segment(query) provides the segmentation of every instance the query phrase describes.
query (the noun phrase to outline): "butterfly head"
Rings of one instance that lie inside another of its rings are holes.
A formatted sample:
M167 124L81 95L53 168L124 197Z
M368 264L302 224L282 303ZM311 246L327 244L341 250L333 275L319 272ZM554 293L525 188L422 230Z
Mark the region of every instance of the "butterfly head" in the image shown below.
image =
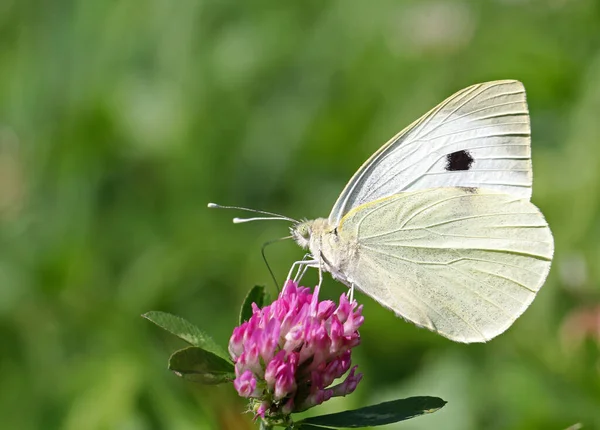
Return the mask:
M291 227L290 231L293 238L303 249L308 249L310 242L312 234L312 225L315 221L303 221Z
M324 218L316 218L318 219L304 221L297 223L290 229L292 237L297 243L300 246L304 249L309 249L313 252L313 245L317 247L317 242L319 242L325 234L332 232L334 228L330 226L329 221Z

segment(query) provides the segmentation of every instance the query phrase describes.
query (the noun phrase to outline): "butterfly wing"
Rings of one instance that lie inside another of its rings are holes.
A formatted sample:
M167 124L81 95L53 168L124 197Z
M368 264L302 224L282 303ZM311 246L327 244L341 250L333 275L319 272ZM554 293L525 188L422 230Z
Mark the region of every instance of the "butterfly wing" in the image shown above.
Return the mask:
M519 81L504 80L478 84L462 90L450 97L395 136L367 160L351 179L336 202L329 216L330 223L335 226L348 211L362 204L401 192L440 187L481 187L500 191L520 197L529 199L531 195L532 176L530 154L530 127L524 87Z
M464 342L484 342L505 331L527 308L546 279L553 254L553 238L544 217L536 207L527 200L503 193L480 189L475 191L463 188L437 188L421 191L404 193L372 202L356 208L344 217L339 228L340 234L352 241L356 240L356 245L343 270L349 282L397 314L419 326L425 327L455 341Z

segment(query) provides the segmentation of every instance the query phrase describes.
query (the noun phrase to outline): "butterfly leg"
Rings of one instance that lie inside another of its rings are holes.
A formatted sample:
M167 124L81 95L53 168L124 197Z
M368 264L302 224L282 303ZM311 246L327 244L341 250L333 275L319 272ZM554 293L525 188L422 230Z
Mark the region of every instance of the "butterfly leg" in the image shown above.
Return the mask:
M309 267L313 267L316 263L316 260L308 260L304 262L302 263L304 264L299 265L298 271L295 276L293 280L295 283L299 283L303 277Z
M301 264L303 265L298 265L298 269L294 277L293 278L293 282L295 283L299 283L303 277L307 270L309 266L306 264Z
M294 280L299 276L303 275L307 267L315 264L317 260L310 260L311 255L307 253L302 259L293 263L289 271L286 279L294 279ZM297 268L299 270L293 278L292 275Z
M318 274L319 278L318 287L320 288L322 284L323 280L323 268L324 256L323 256L321 251L319 251L318 268Z
M323 278L323 262L325 258L321 250L322 249L321 244L322 246L322 236L319 241L319 246L318 257L319 255L318 262L319 280L318 287L320 288L322 284Z
M300 281L309 267L317 267L318 261L310 258L312 258L311 254L306 254L302 260L294 262L290 270L286 279L291 280L295 283L301 282ZM294 276L294 271L296 272Z
M302 260L294 262L291 267L285 280L294 279L298 276L299 272L292 278L292 275L295 269L302 265L303 262L306 261L306 260L309 255L310 254L305 254Z
M319 265L318 269L319 277L319 281L318 283L319 289L322 284L323 278L322 261L322 259L319 259Z
M353 302L354 298L353 299L354 289L354 283L352 283L350 289L348 291L347 295L348 297L350 302Z

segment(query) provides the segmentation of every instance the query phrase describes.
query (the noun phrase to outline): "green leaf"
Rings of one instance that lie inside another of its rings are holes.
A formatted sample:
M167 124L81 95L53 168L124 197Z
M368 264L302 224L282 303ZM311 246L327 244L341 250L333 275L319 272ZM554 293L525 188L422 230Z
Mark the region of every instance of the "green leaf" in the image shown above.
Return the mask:
M383 425L405 420L426 414L435 412L446 404L445 400L435 397L410 397L412 398L402 399L382 403L354 410L308 418L299 422L305 424L313 424L331 427L342 428L354 428ZM307 428L303 426L300 428Z
M239 321L240 325L244 322L250 319L252 315L252 303L256 303L257 307L264 307L266 295L264 286L254 286L248 293L243 303L240 313Z
M167 313L156 311L152 311L142 315L145 318L190 344L211 352L216 355L226 360L230 360L229 354L216 344L212 338L194 325L183 318Z
M235 377L233 365L228 361L208 351L201 348L192 346L178 351L172 354L169 360L168 368L173 371L179 376L191 381L198 382L205 384L217 384L232 381Z
M271 298L271 296L268 291L265 290L263 296L263 301L262 306L264 306L271 303L273 301Z
M302 423L298 428L297 426L298 430L331 430L331 428L329 427L323 427L310 424Z

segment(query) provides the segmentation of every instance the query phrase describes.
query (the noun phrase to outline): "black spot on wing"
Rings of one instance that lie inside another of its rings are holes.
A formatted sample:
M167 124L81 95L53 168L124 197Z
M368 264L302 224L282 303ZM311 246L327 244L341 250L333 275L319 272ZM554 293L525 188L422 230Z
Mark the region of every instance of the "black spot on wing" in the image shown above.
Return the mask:
M446 158L446 167L445 167L447 171L464 171L470 169L474 160L467 150L460 150L447 155Z
M470 194L476 194L477 192L477 188L475 187L458 187L461 188L465 193Z

